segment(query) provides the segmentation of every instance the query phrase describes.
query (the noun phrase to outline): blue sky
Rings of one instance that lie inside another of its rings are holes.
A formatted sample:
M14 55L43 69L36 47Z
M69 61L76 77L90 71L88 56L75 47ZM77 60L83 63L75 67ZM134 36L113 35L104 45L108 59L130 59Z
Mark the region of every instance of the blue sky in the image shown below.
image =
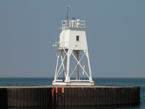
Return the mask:
M77 1L71 0L41 0L1 0L0 3L0 77L53 77L54 75L56 61L56 57L54 51L52 47L53 42L58 41L61 30L59 29L61 26L61 20L65 20L66 18L64 14L66 14L66 7L70 4L69 15L70 20L73 16L82 20L85 20L87 29L86 31L92 72L93 77L145 77L145 0L81 0Z

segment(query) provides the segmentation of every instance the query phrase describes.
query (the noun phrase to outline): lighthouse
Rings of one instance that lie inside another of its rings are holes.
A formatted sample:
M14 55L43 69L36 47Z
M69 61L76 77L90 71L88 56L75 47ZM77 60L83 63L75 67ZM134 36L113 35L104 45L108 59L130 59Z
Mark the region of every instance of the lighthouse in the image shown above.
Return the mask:
M84 20L76 19L73 16L72 20L62 20L62 26L60 29L62 30L59 36L59 41L55 42L54 43L53 45L57 58L55 73L54 80L52 81L52 85L94 85L94 83L92 79L91 68L90 62L88 49L86 35L86 31L87 27L85 27L85 22Z

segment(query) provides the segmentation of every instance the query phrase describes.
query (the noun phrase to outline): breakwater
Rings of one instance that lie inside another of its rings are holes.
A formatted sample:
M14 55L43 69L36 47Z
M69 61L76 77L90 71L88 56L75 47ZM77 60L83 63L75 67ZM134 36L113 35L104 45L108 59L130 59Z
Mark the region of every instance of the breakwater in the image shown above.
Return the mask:
M120 105L131 104L136 105L140 104L140 87L134 86L0 86L0 105L3 106L29 106L46 106L65 105L99 105Z

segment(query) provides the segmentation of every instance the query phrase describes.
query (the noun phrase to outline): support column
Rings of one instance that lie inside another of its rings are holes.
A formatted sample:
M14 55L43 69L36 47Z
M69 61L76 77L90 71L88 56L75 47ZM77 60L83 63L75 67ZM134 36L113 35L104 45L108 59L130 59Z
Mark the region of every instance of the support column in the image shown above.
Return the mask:
M89 73L90 77L89 78L90 82L94 82L92 80L91 68L90 63L88 50L87 49L86 55L88 62ZM85 51L84 50L84 52L85 52Z
M54 81L56 81L57 76L57 72L59 60L61 52L60 50L59 53L57 57L57 60L55 73Z
M69 72L70 62L70 56L72 52L72 50L68 50L67 53L67 73L66 71L67 74L66 75L65 82L70 82Z
M79 50L75 51L75 53L77 60L77 64L76 62L77 66L77 80L80 80L80 76L79 67L78 60L79 62L79 51L77 51Z

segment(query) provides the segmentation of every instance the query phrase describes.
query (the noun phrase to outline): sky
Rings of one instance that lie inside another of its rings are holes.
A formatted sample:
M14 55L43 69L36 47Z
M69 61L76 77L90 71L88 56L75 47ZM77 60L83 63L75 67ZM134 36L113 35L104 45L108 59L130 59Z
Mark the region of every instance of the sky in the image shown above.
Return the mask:
M59 28L61 27L61 20L66 20L66 7L70 4L69 15L70 20L73 16L77 19L85 20L87 29L86 31L89 54L92 72L92 77L110 77L114 78L116 77L120 78L121 77L132 78L145 77L145 0L60 0L17 0L0 0L0 77L54 77L55 66L56 64L56 56L52 45L54 42L59 40L59 35L61 31Z

